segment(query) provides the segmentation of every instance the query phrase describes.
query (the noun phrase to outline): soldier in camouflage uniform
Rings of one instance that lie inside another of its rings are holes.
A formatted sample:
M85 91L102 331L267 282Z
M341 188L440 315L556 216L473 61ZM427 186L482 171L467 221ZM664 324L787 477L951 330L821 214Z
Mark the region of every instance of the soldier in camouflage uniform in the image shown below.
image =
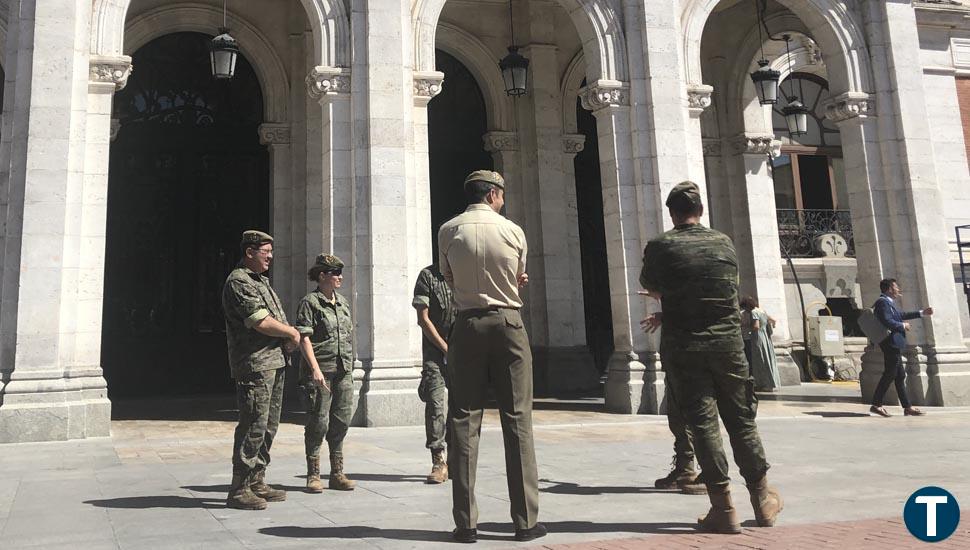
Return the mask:
M450 422L450 411L446 404L447 374L446 369L447 339L456 314L452 291L436 265L431 265L421 271L416 282L412 304L417 312L418 324L423 331L422 346L423 365L421 380L418 389L419 398L427 404L425 408L426 446L432 454L432 470L425 480L428 484L441 484L449 478L446 460L446 443Z
M349 491L355 489L355 482L348 479L343 470L344 464L342 445L353 415L353 379L352 322L349 302L335 291L341 286L343 262L335 256L321 253L308 273L308 279L317 283L317 288L302 299L298 307L296 325L303 337L301 343L305 360L302 364L300 378L308 402L305 426L305 446L307 465L307 491L313 493L323 492L323 485L320 478L320 451L324 438L328 444L331 470L328 485L330 489Z
M782 507L782 498L767 483L766 473L769 467L755 421L757 402L743 349L738 302L738 264L735 249L729 237L699 224L703 209L698 187L690 181L674 186L666 201L675 228L649 242L645 248L640 283L652 295L661 300L663 312L645 320L648 329L662 324L661 354L669 382L693 434L698 459L702 467L711 505L709 513L698 521L701 529L721 533L740 533L740 525L730 496L727 460L722 446L717 418L719 413L729 434L736 462L747 484L758 526L772 526Z
M269 235L255 230L243 232L241 243L242 260L226 279L222 294L222 302L225 316L229 361L236 388L239 421L235 431L232 463L233 473L227 501L228 507L251 510L266 509L266 502L285 501L286 493L265 484L265 471L270 461L270 449L279 424L284 383L285 353L296 349L300 341L300 333L288 324L278 297L265 274L272 261L273 238Z

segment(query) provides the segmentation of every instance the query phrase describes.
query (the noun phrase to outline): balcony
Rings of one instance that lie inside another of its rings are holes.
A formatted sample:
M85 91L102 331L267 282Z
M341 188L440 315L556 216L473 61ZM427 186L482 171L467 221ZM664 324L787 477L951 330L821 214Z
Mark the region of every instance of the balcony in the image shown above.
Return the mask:
M777 209L777 218L780 244L783 256L787 253L791 258L800 258L817 257L825 255L819 248L818 242L819 238L827 234L835 234L840 236L844 239L847 246L844 256L849 257L855 257L855 252L850 210L811 210Z

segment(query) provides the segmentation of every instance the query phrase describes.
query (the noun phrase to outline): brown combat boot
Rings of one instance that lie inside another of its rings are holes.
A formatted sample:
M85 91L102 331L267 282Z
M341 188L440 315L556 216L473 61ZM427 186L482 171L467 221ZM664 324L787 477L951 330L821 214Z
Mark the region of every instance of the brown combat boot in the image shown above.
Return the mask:
M226 502L227 507L236 509L249 510L262 510L266 508L267 504L266 500L254 494L250 488L248 476L234 474L230 486Z
M686 480L682 483L678 483L678 486L683 494L692 495L708 495L708 490L704 478L704 473L702 472L693 480Z
M750 494L750 498L755 514L757 525L761 527L769 527L773 526L778 515L783 510L783 500L777 491L768 485L766 476L755 483L747 485Z
M345 476L343 469L343 455L339 452L332 452L330 455L331 470L329 478L329 488L337 490L348 491L354 490L356 483Z
M307 466L306 490L310 493L322 493L324 489L320 476L320 461L318 456L306 456Z
M426 481L427 484L440 484L448 480L448 468L446 462L444 449L431 449L433 467L431 473L427 476Z
M703 531L721 534L741 534L741 527L737 517L736 511L733 506L729 487L718 488L713 491L709 490L708 496L711 504L711 508L705 517L698 519L698 528Z
M286 491L279 489L275 489L265 483L265 470L260 469L256 471L253 475L250 482L250 488L253 493L267 502L281 502L286 500Z
M698 474L694 469L692 458L675 457L672 463L673 467L670 473L665 477L655 480L655 488L662 489L677 489L692 483L696 480Z

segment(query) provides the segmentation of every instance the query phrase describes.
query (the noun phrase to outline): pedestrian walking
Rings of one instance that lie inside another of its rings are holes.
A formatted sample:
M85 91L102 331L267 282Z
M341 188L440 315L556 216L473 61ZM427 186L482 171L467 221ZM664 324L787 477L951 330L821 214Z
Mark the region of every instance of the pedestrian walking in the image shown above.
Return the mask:
M733 243L726 235L703 226L699 221L704 211L699 189L693 182L682 182L673 188L665 202L675 228L649 242L645 248L639 283L652 295L661 300L662 314L661 354L669 382L693 434L696 451L708 490L711 507L706 516L698 520L700 529L718 533L741 533L740 525L730 494L728 464L722 445L717 418L719 414L730 437L735 459L749 490L758 526L772 526L782 508L782 499L774 489L768 486L766 474L769 467L755 421L757 400L743 351L738 300L738 263Z
M300 373L300 378L306 399L307 410L304 433L307 473L306 490L317 494L324 490L320 475L320 452L324 438L328 443L330 466L328 485L330 489L349 491L355 489L355 483L344 474L343 442L349 428L353 413L353 366L352 333L353 325L349 303L336 291L342 284L343 261L331 254L319 254L308 272L308 279L317 283L317 288L305 296L298 306L296 324L302 336L301 344L304 357Z
M884 417L892 416L883 405L885 394L891 383L895 383L896 392L905 416L924 416L924 412L911 404L905 385L906 374L901 355L906 346L906 333L912 326L906 321L933 315L933 308L929 307L916 311L904 312L898 309L897 301L902 295L902 291L896 279L891 278L880 281L881 294L873 306L873 312L875 316L890 333L879 343L884 359L884 371L876 387L869 412Z
M522 229L499 213L504 204L505 182L500 173L476 170L465 179L464 186L468 206L464 212L444 224L439 231L439 264L444 278L452 285L458 313L448 344L447 361L451 385L452 425L453 432L448 461L453 493L454 540L467 543L477 541L478 510L474 493L481 425L488 388L492 389L498 403L503 433L510 505L516 540L527 541L546 535L546 528L538 522L538 475L533 440L532 419L533 381L531 349L519 310L522 304L518 289L528 282L526 271L527 242Z
M426 483L439 484L448 480L449 473L446 460L446 445L451 418L447 403L448 383L446 368L446 358L448 351L448 337L457 311L453 301L453 293L436 264L432 264L419 272L414 290L412 304L416 311L418 324L422 331L422 372L418 390L419 397L425 404L426 447L430 450L432 459L432 470L426 478Z
M232 478L227 498L227 507L250 510L266 509L267 502L283 501L287 497L285 491L272 488L265 483L265 473L270 461L270 450L278 428L281 411L286 360L285 354L297 349L301 336L294 327L289 326L278 297L265 274L271 265L273 254L273 237L261 231L249 230L243 233L240 246L242 255L241 261L229 275L223 287L222 300L225 320L229 361L232 375L236 382L236 396L239 419L235 430L232 459Z

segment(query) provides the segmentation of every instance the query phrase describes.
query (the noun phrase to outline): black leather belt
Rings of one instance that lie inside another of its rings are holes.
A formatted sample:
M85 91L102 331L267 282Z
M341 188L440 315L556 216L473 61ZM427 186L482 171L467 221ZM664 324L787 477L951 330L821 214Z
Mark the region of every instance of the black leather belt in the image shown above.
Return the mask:
M494 312L501 310L517 310L521 309L517 307L505 306L491 306L483 308L475 308L460 310L457 315L464 316L468 316L479 315L487 313Z

